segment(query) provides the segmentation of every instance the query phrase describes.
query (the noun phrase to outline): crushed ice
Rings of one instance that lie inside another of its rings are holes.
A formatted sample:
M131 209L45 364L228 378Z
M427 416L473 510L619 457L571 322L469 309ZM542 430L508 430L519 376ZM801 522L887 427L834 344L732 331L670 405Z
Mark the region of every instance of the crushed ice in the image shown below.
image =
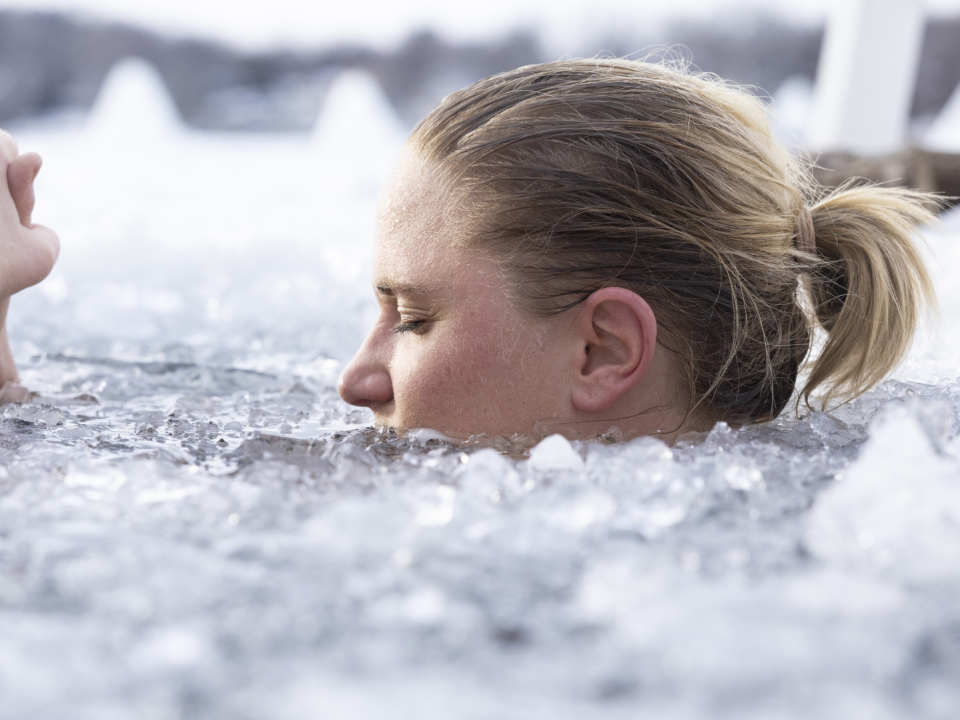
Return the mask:
M460 447L427 430L402 437L369 428L370 414L345 405L335 396L336 375L361 338L372 311L365 279L373 196L326 180L341 158L318 170L307 140L184 137L143 163L92 167L77 137L23 133L20 146L46 153L37 218L61 231L65 253L52 281L13 300L11 331L26 385L41 394L34 403L0 409L0 718L378 718L402 716L422 718L949 718L960 708L960 332L949 325L960 308L956 230L931 235L947 327L919 345L898 375L851 405L735 431L724 425L672 448L655 439L578 443L551 436L529 452L503 438Z

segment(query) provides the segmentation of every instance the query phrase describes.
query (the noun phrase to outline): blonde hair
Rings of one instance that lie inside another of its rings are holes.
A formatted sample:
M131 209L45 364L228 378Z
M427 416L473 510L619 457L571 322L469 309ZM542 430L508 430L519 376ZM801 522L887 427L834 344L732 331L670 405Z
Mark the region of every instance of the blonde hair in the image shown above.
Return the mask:
M829 192L817 184L806 165L774 142L764 105L750 94L713 78L653 64L621 60L582 60L528 66L483 80L446 98L413 132L411 145L438 168L456 193L456 216L466 241L501 261L524 308L541 315L562 313L605 285L623 286L642 294L656 312L662 346L678 355L690 411L738 424L769 420L781 413L797 390L798 374L809 353L816 327L826 331L825 341L799 394L808 401L815 390L825 403L853 399L888 374L906 353L925 304L933 301L932 287L916 245L915 226L930 219L926 195L908 190L851 184ZM815 254L796 248L797 218L810 207L816 242Z

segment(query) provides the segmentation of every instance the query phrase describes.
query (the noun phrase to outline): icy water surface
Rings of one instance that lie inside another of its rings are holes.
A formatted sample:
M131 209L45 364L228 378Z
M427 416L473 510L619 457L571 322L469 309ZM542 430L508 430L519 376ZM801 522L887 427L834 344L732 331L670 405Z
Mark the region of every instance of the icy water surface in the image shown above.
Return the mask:
M356 175L349 136L343 154L305 140L172 136L134 144L112 155L86 135L22 132L21 145L46 153L37 219L59 229L65 250L53 278L13 301L11 331L25 382L40 394L35 404L3 406L0 442L0 718L442 719L581 718L955 718L960 710L960 339L955 225L929 235L942 263L934 269L944 300L944 329L921 345L895 378L848 407L736 431L719 425L706 437L670 448L654 439L583 444L549 438L525 457L504 441L455 447L424 433L401 439L371 430L368 415L337 400L335 377L362 337L372 310L367 281L371 208L378 175Z

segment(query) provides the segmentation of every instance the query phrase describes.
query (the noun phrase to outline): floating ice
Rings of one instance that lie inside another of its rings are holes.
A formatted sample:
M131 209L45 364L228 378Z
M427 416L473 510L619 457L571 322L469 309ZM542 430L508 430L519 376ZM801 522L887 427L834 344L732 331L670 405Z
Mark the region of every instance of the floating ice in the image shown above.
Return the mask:
M563 436L556 434L546 438L533 448L530 453L530 467L540 470L580 470L583 466L583 460Z
M13 419L25 423L31 424L35 423L44 426L61 424L64 419L64 414L54 406L45 404L41 405L28 404L28 405L13 404L2 406L2 414L5 419Z
M878 423L860 457L837 484L819 497L810 518L810 547L816 555L857 567L870 566L916 581L951 579L960 565L960 484L956 464L936 451L928 434L915 415L899 409Z
M409 431L409 437L421 443L423 443L431 440L450 441L450 438L439 432L426 428L420 428Z
M2 408L0 463L0 720L51 717L378 718L404 713L421 718L766 718L953 718L960 708L960 633L957 480L960 476L960 333L951 326L918 347L895 377L848 406L738 430L724 425L671 447L654 438L573 444L556 435L530 449L506 437L459 445L426 430L401 436L372 429L370 411L344 405L336 395L336 376L359 343L374 311L367 280L375 186L339 190L316 154L306 152L306 139L178 136L144 168L120 155L105 158L95 178L73 135L20 135L22 148L47 151L37 212L64 240L58 289L31 289L13 300L9 328L25 385L41 394L36 404ZM960 314L958 231L951 220L927 236L941 262L932 267L947 324ZM356 172L377 176L390 161L361 153Z

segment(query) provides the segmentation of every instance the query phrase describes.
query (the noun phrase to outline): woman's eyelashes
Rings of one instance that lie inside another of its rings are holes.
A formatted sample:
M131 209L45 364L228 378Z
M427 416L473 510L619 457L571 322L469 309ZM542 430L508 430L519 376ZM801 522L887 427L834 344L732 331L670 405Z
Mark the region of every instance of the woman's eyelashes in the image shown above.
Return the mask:
M416 320L403 322L395 326L393 329L395 333L400 333L413 332L421 334L427 330L427 320Z
M423 334L428 331L435 321L437 313L435 309L418 305L412 306L408 303L398 303L391 309L395 323L392 328L395 333L408 333Z

